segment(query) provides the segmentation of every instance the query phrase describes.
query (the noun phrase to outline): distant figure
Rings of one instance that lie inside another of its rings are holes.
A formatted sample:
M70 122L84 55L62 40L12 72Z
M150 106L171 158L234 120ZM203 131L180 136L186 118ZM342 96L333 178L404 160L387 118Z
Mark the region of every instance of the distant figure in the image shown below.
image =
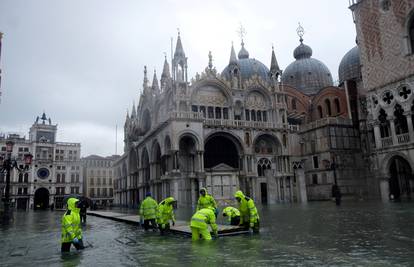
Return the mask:
M332 198L335 198L336 205L339 206L341 203L341 193L339 188L335 183L332 187Z
M72 244L74 245L77 250L84 249L82 238L82 232L80 224L80 214L79 216L80 208L80 201L75 198L69 198L67 202L67 210L63 216L61 222L62 229L61 238L61 252L69 252Z
M157 227L156 220L158 209L158 203L151 197L151 193L147 191L146 196L146 197L142 202L140 206L140 208L139 215L140 213L141 226L143 226L146 232L149 228L156 229ZM151 223L151 228L150 226Z
M210 207L199 210L192 216L190 225L192 234L192 240L194 241L199 240L201 235L201 239L206 240L211 240L212 238L208 227L209 223L214 235L217 236L218 234L218 227L216 223L216 219L215 208L214 208L210 206Z
M80 200L80 218L82 223L84 224L86 223L87 213L87 209L89 206L86 200L82 200L81 202Z
M253 199L250 198L244 195L242 191L238 190L234 195L239 204L239 209L241 217L240 218L240 225L242 225L247 229L251 228L255 234L259 232L259 215L255 206Z
M50 210L53 211L54 209L54 204L53 202L50 206Z
M165 234L164 233L170 229L170 220L174 226L175 224L175 220L174 211L172 211L176 208L177 202L173 197L168 197L159 203L158 208L157 219L157 223L159 227L161 236Z
M224 208L222 213L223 217L228 217L228 221L230 224L231 225L239 225L240 223L240 211L236 208L230 206L225 208Z

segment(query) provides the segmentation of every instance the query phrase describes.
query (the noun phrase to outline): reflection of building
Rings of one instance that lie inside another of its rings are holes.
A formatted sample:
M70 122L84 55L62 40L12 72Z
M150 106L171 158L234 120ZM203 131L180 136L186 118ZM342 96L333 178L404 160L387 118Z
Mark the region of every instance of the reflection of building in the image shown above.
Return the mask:
M50 204L54 203L56 208L63 208L63 197L68 194L82 194L83 181L80 158L80 144L76 143L56 142L57 125L53 125L50 119L44 113L40 119L38 116L35 122L30 129L28 140L17 135L11 135L0 137L1 156L5 156L6 152L5 144L7 140L11 140L15 142L14 150L11 155L18 160L19 164L23 165L23 155L29 152L33 154L33 163L29 171L25 173L18 173L15 169L11 174L11 198L16 208L20 209L37 208L47 208ZM0 186L3 187L4 180L4 176L0 176Z
M81 159L83 167L83 182L84 195L90 198L98 204L106 206L108 205L112 205L114 197L113 196L113 168L112 166L114 161L120 157L116 155L107 157L103 157L95 155L91 155Z
M143 197L146 191L151 190L158 199L171 195L177 198L182 205L193 205L198 198L197 190L205 185L219 201L227 201L238 187L262 203L300 200L305 197L310 200L330 199L332 185L337 183L344 195L362 197L408 196L413 190L414 146L413 114L414 106L414 2L406 0L395 1L383 0L352 0L352 9L356 23L358 46L346 53L338 66L339 86L334 86L330 71L322 62L312 57L312 50L303 40L303 28L298 28L300 43L293 53L295 60L282 72L272 51L270 69L259 61L250 57L243 43L237 57L232 46L228 65L219 75L213 67L211 53L206 70L189 81L187 75L187 59L179 36L177 42L171 68L165 59L160 85L155 72L152 85L148 84L146 68L143 88L138 107L133 106L125 121L125 153L115 164L115 202L122 205L136 205Z

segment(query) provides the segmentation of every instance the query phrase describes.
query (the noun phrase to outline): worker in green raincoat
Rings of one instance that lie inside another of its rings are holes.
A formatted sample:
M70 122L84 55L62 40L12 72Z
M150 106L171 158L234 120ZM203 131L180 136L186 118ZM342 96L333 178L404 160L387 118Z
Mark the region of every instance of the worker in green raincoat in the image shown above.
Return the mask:
M72 244L74 245L77 250L84 249L82 238L82 232L80 218L80 208L82 204L77 198L69 198L67 202L67 210L63 216L61 222L62 231L61 236L61 252L69 252Z
M239 209L241 217L240 218L240 225L242 225L247 229L252 228L254 233L258 233L259 231L259 215L258 213L255 205L253 199L250 198L244 195L242 191L238 190L234 195L239 204Z
M225 208L224 208L222 213L223 217L227 217L230 224L231 225L239 225L240 223L240 211L236 208L229 206Z
M207 189L205 188L201 188L199 191L200 195L197 205L197 211L202 209L204 208L213 207L215 210L217 207L217 205L215 200L211 195L207 193Z
M170 220L174 226L175 224L175 220L174 211L173 211L176 206L177 202L173 197L168 197L159 203L158 208L157 219L157 223L159 227L161 235L162 235L167 231L170 229Z
M210 224L212 230L214 235L217 236L218 234L218 227L216 223L216 219L215 210L213 207L207 207L209 208L204 208L199 210L192 216L190 225L192 233L192 239L193 241L198 240L200 239L200 235L203 240L210 240L212 239L208 226Z
M146 232L149 228L155 229L157 228L156 221L157 214L158 208L158 203L151 197L151 193L147 191L146 196L146 197L142 202L140 206L140 213L139 211L141 222L141 226L143 226Z

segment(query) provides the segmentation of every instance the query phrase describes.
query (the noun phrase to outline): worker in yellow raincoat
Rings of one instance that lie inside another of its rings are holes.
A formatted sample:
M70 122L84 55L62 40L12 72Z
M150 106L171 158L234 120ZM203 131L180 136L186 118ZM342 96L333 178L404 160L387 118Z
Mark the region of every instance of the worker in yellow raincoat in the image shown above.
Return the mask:
M170 229L170 220L174 226L175 225L175 221L174 210L176 207L177 201L172 197L168 197L159 203L158 208L157 219L157 223L159 227L161 235L162 235L167 231Z
M67 210L63 216L61 222L61 252L69 252L72 244L74 245L77 250L84 249L82 238L82 232L80 218L80 207L82 203L76 198L69 198L67 202Z
M247 229L251 228L255 233L259 232L259 215L257 211L257 209L254 203L253 199L250 198L244 195L242 191L238 190L234 195L239 204L240 218L240 225L242 225Z
M210 240L212 239L208 226L209 224L215 236L219 235L218 234L218 227L216 223L216 219L215 210L213 207L207 207L209 208L204 208L200 210L199 210L192 216L190 225L192 233L192 239L193 241L198 240L200 239L200 235L203 240Z

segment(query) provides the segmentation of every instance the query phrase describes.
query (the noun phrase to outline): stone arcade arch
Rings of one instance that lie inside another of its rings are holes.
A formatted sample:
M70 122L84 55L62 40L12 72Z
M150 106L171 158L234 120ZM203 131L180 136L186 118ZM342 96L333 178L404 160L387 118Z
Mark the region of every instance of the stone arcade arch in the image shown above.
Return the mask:
M154 198L158 201L162 201L162 194L161 173L161 149L159 143L155 140L152 147L152 166L153 180L154 178L152 189Z
M185 205L190 205L196 201L199 185L198 181L196 177L197 155L197 141L195 137L189 134L184 134L179 140L178 167L180 171L182 179L179 182L179 201Z
M139 158L136 149L131 149L129 154L129 165L128 163L129 171L129 175L132 188L130 192L131 195L130 200L130 204L135 207L138 203L139 199L139 192L138 188L139 178L138 166L139 162Z
M34 210L43 209L43 210L48 208L49 206L49 194L50 196L48 189L41 187L36 190L34 196Z
M141 160L142 174L144 186L144 196L145 194L145 193L150 191L150 170L149 157L148 152L146 148L144 148L142 152Z
M410 197L414 189L414 180L411 167L407 160L400 156L397 155L392 157L389 161L388 168L390 177L389 180L389 195L390 199L398 200Z
M240 177L240 172L243 168L241 161L243 154L243 148L237 137L225 132L218 132L206 137L204 153L204 163L206 175L206 187L208 191L212 193L218 202L224 202L233 199L234 192L240 188L240 184L246 184Z

